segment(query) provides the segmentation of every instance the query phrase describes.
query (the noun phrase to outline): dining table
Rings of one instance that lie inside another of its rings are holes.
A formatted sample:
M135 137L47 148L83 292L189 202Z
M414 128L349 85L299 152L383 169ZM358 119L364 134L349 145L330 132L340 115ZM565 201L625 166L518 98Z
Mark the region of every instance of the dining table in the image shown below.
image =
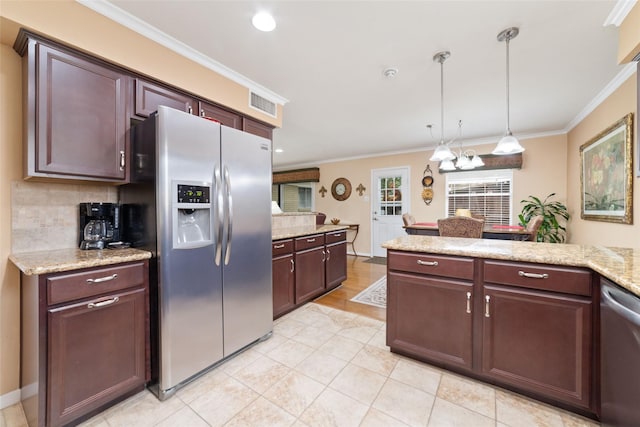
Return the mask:
M489 239L514 240L521 241L529 240L531 233L527 231L524 227L516 225L498 225L486 224L484 225L482 238ZM409 225L403 227L408 235L417 235L438 236L439 234L437 222L416 222L416 223Z

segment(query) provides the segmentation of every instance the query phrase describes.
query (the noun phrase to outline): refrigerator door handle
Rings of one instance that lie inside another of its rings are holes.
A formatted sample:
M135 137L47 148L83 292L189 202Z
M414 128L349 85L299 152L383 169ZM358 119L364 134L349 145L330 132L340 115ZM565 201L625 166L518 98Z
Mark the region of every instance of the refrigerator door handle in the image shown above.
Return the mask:
M225 189L227 200L227 235L225 253L224 260L224 264L228 265L230 259L231 253L231 248L233 225L233 203L231 191L231 184L230 175L227 167L225 165L224 169L224 173Z
M216 234L215 265L220 266L222 254L223 221L220 219L224 218L224 201L222 187L220 167L216 166L214 169L214 174L215 196L217 200L216 206L217 212L213 213L214 221L214 230L216 230Z

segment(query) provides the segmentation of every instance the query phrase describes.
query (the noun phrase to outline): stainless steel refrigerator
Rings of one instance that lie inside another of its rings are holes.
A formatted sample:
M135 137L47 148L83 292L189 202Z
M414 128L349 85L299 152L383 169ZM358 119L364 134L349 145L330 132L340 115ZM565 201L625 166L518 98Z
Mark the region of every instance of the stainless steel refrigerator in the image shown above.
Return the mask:
M154 254L150 264L152 349L151 353L152 389L162 401L185 383L247 346L270 335L272 328L271 222L271 141L184 112L161 106L158 112L132 129L132 162L131 183L120 187L119 196L123 207L124 237L135 247L148 249Z

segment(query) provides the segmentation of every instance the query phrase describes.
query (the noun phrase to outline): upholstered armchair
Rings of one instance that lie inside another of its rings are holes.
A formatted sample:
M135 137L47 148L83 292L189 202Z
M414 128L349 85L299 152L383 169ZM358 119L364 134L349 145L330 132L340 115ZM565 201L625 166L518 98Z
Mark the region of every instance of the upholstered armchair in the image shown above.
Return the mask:
M408 226L412 225L416 223L414 216L408 213L406 213L402 215L403 222L405 227Z
M537 233L544 219L543 215L536 215L530 219L526 226L525 230L530 234L527 240L530 241L537 241Z
M453 237L482 238L484 224L484 220L461 216L451 217L437 220L439 233L440 236Z

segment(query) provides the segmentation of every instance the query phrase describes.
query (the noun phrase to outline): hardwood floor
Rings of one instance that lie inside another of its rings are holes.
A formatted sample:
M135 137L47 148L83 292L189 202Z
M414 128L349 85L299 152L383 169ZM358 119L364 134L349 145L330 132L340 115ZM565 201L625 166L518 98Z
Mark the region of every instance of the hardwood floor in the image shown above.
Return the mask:
M342 310L363 315L380 320L386 321L386 309L350 301L353 297L386 274L386 265L364 262L370 258L367 257L348 255L347 260L347 278L342 285L331 292L320 297L313 302Z

